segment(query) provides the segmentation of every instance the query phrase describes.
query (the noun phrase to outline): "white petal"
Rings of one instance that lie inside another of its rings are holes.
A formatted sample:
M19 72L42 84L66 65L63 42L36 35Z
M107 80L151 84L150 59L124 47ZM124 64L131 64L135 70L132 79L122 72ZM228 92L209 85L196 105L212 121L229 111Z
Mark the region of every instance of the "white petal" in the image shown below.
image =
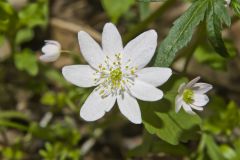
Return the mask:
M63 67L62 72L63 75L65 79L71 83L80 87L91 87L97 85L94 82L94 75L92 75L96 72L88 65L69 65L71 66L67 66Z
M60 54L51 55L45 54L46 55L42 55L38 58L42 61L45 62L51 62L55 61L59 58Z
M145 101L155 101L160 100L163 96L163 92L159 89L149 84L137 79L135 79L134 84L134 85L129 88L132 95L138 99Z
M150 30L141 34L134 39L129 42L124 49L123 59L123 63L126 64L130 58L131 62L131 66L136 67L137 67L140 69L147 65L149 63L153 56L157 45L157 35L156 31L152 30Z
M175 111L178 112L179 112L179 111L181 108L183 102L181 101L183 101L181 96L177 95L175 99Z
M47 42L42 48L42 52L47 55L53 55L51 56L56 55L60 55L60 52L61 48L59 43L54 41L50 43L49 41L44 41Z
M184 102L182 104L185 111L190 114L193 115L197 114L196 113L192 111L191 106L187 104Z
M213 88L211 84L205 83L197 83L193 85L193 89L195 93L203 94L207 92Z
M199 76L195 78L189 82L188 83L186 86L186 88L191 88L196 82L197 84L197 80L198 82L200 78Z
M178 94L179 92L181 95L184 90L186 85L187 84L183 83L179 86L178 90Z
M123 46L121 37L115 25L111 23L106 23L103 29L102 38L102 44L103 52L110 57L111 57L118 53L122 53L123 51Z
M139 79L152 85L156 87L161 85L167 81L170 77L172 74L172 70L170 68L154 67L150 67L148 68L144 68L137 72L136 75L137 73L138 79Z
M209 101L209 99L207 95L203 94L194 94L193 99L194 100L193 105L198 106L205 106Z
M58 41L50 40L45 40L44 42L48 44L52 44L58 46L58 48L61 48L61 46L59 42Z
M203 109L203 107L196 106L192 104L190 104L191 108L196 109L194 110L202 111Z
M138 124L142 123L141 113L137 100L126 92L124 92L123 96L119 95L117 98L118 105L121 112L124 116L128 118L128 120L129 120L133 123Z
M84 58L92 67L97 69L99 65L103 63L105 56L101 48L97 42L93 39L92 38L89 34L83 31L80 31L78 34L79 43L81 52Z
M115 95L114 97L110 95L109 96L105 98L101 98L100 94L96 91L94 90L89 96L83 105L80 111L80 115L84 120L89 121L94 121L104 116L106 111L106 109L112 108L116 100L116 99Z

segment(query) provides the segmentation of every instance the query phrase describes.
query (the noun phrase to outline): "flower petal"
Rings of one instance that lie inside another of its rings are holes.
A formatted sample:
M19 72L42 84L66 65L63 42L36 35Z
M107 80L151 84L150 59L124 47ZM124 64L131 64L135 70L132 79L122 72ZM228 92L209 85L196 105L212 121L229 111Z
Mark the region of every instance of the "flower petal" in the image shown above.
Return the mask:
M182 96L177 95L175 99L175 111L178 112L179 112L180 108L181 110L182 103L183 99L182 101Z
M99 65L103 63L105 56L101 48L97 42L93 39L92 38L89 34L83 31L80 31L78 34L79 43L81 52L84 58L93 68L97 69Z
M178 89L178 93L182 94L182 93L184 90L186 86L186 85L187 84L184 83L180 84L180 85Z
M209 101L209 99L207 95L203 94L194 94L193 98L194 102L193 100L193 105L198 106L205 106Z
M123 46L121 37L115 25L111 23L106 23L103 29L102 38L102 44L103 52L110 57L112 57L116 54L118 53L122 53L123 51Z
M153 56L157 45L157 34L155 30L150 30L141 34L127 44L124 49L123 62L124 64L128 63L129 58L131 61L131 66L136 67L137 67L140 69L147 65L149 63Z
M192 111L191 106L189 105L184 102L182 102L182 105L185 111L190 114L193 115L197 114L196 113Z
M135 79L134 84L134 85L129 88L132 95L138 99L145 101L155 101L160 100L163 96L163 92L159 89L149 84L137 79Z
M195 78L194 79L187 83L185 88L190 88L196 83L197 83L198 80L199 82L200 76L199 76Z
M141 113L137 100L126 92L124 92L122 97L120 94L117 98L117 102L120 110L123 115L129 119L127 120L129 120L133 123L138 124L142 123Z
M107 109L109 110L109 109L113 107L117 97L109 95L108 97L102 98L99 93L95 90L89 95L89 96L83 105L80 111L80 115L84 120L89 121L94 121L99 119L104 116Z
M55 44L50 43L45 45L42 47L42 52L47 55L60 55L60 47L59 46Z
M62 73L65 79L71 83L80 87L91 87L97 85L94 81L94 76L95 70L93 69L88 65L69 65L71 66L66 66L62 68Z
M52 55L44 54L46 55L42 55L38 58L42 61L45 62L51 62L55 61L59 58L60 54L56 54Z
M191 108L196 109L194 110L202 111L203 109L203 107L196 106L192 104L190 104Z
M202 94L206 93L207 92L213 88L211 84L205 83L197 83L193 85L193 89L195 93Z
M167 81L170 77L172 74L172 70L170 68L154 67L150 67L148 68L144 68L137 72L136 75L137 73L138 79L139 79L156 87L160 86L161 85Z

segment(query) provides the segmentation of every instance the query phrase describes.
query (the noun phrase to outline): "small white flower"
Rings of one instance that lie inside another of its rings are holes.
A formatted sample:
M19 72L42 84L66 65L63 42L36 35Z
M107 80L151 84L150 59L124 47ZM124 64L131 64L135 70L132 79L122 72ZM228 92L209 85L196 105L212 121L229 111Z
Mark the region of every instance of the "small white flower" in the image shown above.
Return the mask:
M201 111L203 110L203 106L204 106L209 102L209 98L208 97L205 93L212 89L212 85L205 83L197 83L197 82L200 78L201 77L196 77L196 78L190 81L189 83L185 84L186 83L181 84L178 90L178 95L177 95L175 100L176 112L178 112L181 108L182 106L187 113L191 114L195 114L196 113L191 110L193 109Z
M226 4L225 7L226 5L226 7L230 5L231 1L232 0L225 0Z
M137 124L142 123L141 112L136 98L145 101L155 101L159 100L163 97L163 93L160 89L156 88L168 80L172 73L171 69L167 68L151 67L143 68L149 63L153 56L157 45L157 33L153 30L146 31L131 41L123 48L122 39L116 27L111 23L106 23L103 29L102 38L102 49L85 31L79 31L78 36L81 53L89 65L76 65L66 66L61 70L66 80L80 87L88 87L97 86L89 96L83 105L80 111L80 116L87 121L94 121L104 116L105 113L111 110L117 100L117 102L121 113L125 116L132 122Z
M45 54L40 56L40 60L44 62L52 62L58 59L60 55L61 50L61 46L59 42L51 40L45 40L45 44L46 43L42 48L42 52Z

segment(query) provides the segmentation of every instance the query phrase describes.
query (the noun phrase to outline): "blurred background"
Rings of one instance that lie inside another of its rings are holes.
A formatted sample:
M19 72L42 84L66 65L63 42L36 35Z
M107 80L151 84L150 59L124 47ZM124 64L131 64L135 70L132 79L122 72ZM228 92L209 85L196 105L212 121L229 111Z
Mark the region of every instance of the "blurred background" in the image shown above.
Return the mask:
M203 128L208 134L191 141L184 142L177 145L172 145L148 133L143 129L143 125L133 125L121 115L116 107L102 119L93 123L87 123L78 116L80 108L92 89L84 89L73 86L65 81L61 73L61 69L64 65L85 63L80 53L77 37L77 31L84 30L100 43L102 28L106 22L114 22L122 35L125 44L141 32L151 28L157 30L159 45L166 36L174 20L180 16L190 5L190 1L184 0L170 0L153 2L141 0L49 0L0 0L0 159L5 160L77 160L81 159L92 160L144 159L155 160L209 159L218 160L224 159L235 160L240 160L240 60L239 56L240 46L240 23L236 17L232 15L232 27L224 29L223 34L224 40L231 55L229 59L223 58L216 53L206 41L205 37L198 40L198 33L194 34L193 41L198 43L194 49L187 47L183 48L177 56L171 66L176 74L184 71L184 75L190 78L200 75L204 81L214 85L214 89L211 94L211 101L206 112L202 113L203 121ZM71 53L63 53L55 63L41 63L38 58L42 54L41 49L45 40L49 39L59 41L65 51L70 49ZM194 52L193 56L188 56L187 52ZM233 14L229 9L229 14Z

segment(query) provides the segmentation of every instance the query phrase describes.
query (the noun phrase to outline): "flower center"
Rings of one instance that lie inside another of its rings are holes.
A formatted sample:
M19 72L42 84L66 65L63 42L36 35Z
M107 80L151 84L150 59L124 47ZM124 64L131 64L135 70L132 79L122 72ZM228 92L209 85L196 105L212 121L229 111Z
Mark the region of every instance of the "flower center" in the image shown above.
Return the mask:
M94 80L97 85L98 83L98 85L95 90L98 91L102 98L104 98L111 94L112 95L122 94L122 93L134 84L134 79L137 75L136 74L137 67L133 67L131 64L131 60L127 60L129 61L124 65L122 63L122 54L118 53L111 57L106 56L105 60L103 64L100 64L98 68L94 74Z
M115 87L120 87L122 78L122 73L121 68L116 68L118 69L115 69L111 71L110 72L110 78L112 82L112 85Z
M194 103L193 102L193 98L194 92L190 89L185 89L183 93L183 100L188 104Z

